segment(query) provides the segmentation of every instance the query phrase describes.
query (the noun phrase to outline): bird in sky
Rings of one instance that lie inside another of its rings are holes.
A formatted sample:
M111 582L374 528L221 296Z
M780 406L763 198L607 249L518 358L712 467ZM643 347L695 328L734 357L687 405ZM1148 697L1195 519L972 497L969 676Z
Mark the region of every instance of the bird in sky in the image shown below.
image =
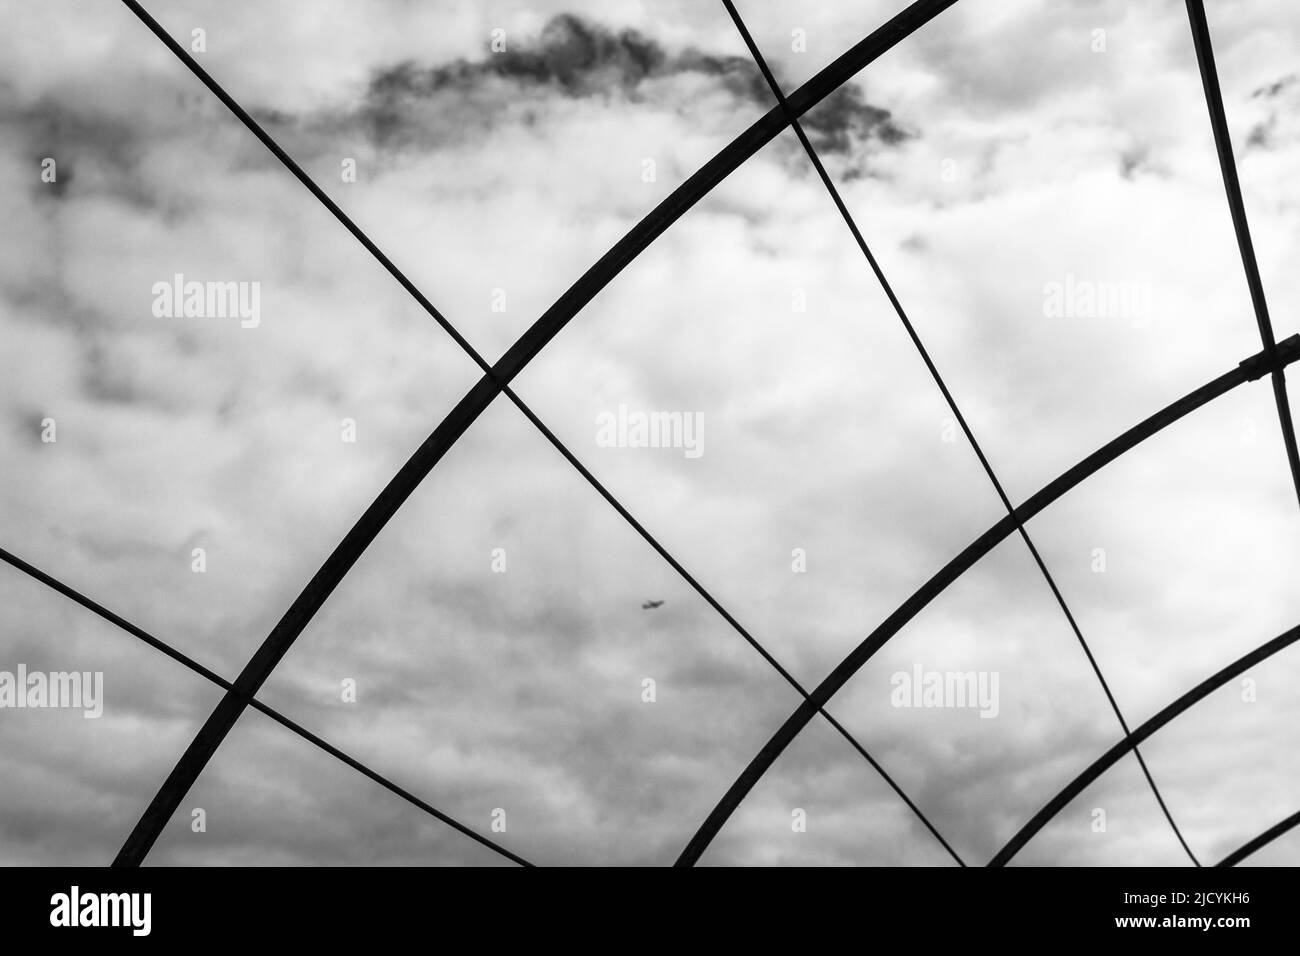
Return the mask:
M664 600L650 600L642 603L642 610L648 610L657 608L661 606L665 603Z

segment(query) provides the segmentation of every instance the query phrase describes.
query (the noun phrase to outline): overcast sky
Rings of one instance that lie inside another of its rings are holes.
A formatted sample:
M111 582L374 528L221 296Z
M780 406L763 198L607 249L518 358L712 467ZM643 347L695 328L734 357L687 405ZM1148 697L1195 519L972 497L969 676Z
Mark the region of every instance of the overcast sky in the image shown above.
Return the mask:
M105 0L0 1L0 543L232 680L365 506L480 375L473 362L123 5ZM1103 443L1261 348L1225 199L1183 3L961 0L807 116L807 131L1012 499L1019 502ZM1005 513L937 389L796 140L787 130L674 225L588 306L516 380L516 392L700 582L809 689L941 566ZM510 403L490 406L374 542L263 688L262 699L446 812L538 864L667 864L800 698L609 506ZM246 3L145 3L175 38L206 31L199 62L268 129L489 361L495 360L602 252L773 103L721 2L289 0ZM1028 526L1132 727L1244 652L1300 622L1300 522L1268 382L1247 384L1113 463ZM1050 797L1120 736L1118 721L1024 543L1011 538L938 598L862 669L828 708L897 780L968 863L983 863ZM0 566L0 669L104 671L104 717L54 710L0 710L0 863L98 863L109 860L221 693L204 680L8 566ZM251 710L210 763L148 859L151 864L486 864L501 860ZM1210 863L1300 807L1300 652L1291 649L1254 668L1255 701L1229 684L1142 747L1192 850ZM1279 340L1300 330L1299 9L1262 0L1209 1L1208 15L1255 245ZM789 747L703 857L711 864L952 864L937 842L843 738L817 720ZM1044 864L1187 863L1131 756L1069 806L1016 860ZM789 91L906 4L748 0L737 6ZM891 706L891 676L914 669L997 673L999 713ZM186 280L260 283L260 323L154 315L154 283ZM620 407L700 416L703 454L598 443L597 417ZM1054 313L1050 289L1108 285L1134 296L1117 314ZM1300 862L1295 831L1249 862Z

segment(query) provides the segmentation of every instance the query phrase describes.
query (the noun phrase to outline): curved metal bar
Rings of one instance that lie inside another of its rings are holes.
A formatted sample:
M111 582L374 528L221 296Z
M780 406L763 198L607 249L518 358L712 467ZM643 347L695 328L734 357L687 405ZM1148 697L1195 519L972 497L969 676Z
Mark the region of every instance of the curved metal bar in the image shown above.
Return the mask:
M1231 853L1214 866L1219 867L1233 867L1249 856L1300 824L1300 810L1266 830Z
M1049 483L965 548L888 617L822 681L807 700L797 708L737 778L679 856L677 866L693 866L741 801L816 713L886 643L921 610L965 572L1024 523L1110 462L1181 418L1240 385L1300 359L1300 333L1279 344L1275 352L1261 351L1221 376L1181 398L1108 443Z
M399 471L343 539L255 653L163 783L113 861L115 866L138 866L196 779L269 675L351 567L422 480L481 413L586 304L652 242L722 180L788 126L787 112L777 105L726 146L645 217L585 273L521 337L452 410ZM806 112L873 60L954 4L957 0L917 0L823 69L788 98L795 116ZM188 65L192 59L134 0L122 1Z
M66 584L4 549L0 547L0 560L66 597L214 684L228 690L233 686L221 676ZM533 866L528 861L471 829L358 761L262 702L254 698L250 706L423 811L496 853L522 866Z
M966 438L1007 513L1012 515L1014 507L994 469L935 363L898 298L797 117L791 117L791 126L821 181L890 302L914 346ZM1023 524L1016 529L1054 597L1085 656L1124 734L1129 734L1130 728L1092 650L1054 577ZM721 0L777 101L784 107L788 106L781 88L732 0ZM1135 755L1156 801L1182 848L1195 866L1201 865L1176 822L1140 751L1134 750Z
M1221 92L1208 25L1202 0L1186 0L1186 6L1223 181L1242 262L1246 276L1262 345L1266 350L1274 348L1274 335L1247 218ZM1284 374L1280 369L1274 372L1272 380L1277 410L1294 487L1300 502L1300 451L1292 418Z
M992 867L1004 866L1021 848L1076 796L1137 745L1214 691L1253 666L1300 640L1300 624L1231 663L1178 698L1113 746L1076 777L1029 820L993 858L988 865Z

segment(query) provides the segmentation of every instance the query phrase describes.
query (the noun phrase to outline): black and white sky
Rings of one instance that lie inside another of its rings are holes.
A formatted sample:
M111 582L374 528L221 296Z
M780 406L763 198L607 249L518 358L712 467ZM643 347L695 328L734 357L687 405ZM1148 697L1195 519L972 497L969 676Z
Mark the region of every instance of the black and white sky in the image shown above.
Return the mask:
M0 544L231 679L387 480L480 376L474 362L122 4L105 0L0 1ZM807 115L807 132L1012 499L1019 502L1107 440L1260 350L1182 2L961 0ZM891 611L1005 512L793 133L784 132L699 203L595 298L516 380L514 390L598 478L806 687L814 686ZM498 399L466 433L359 561L263 688L261 699L463 822L538 864L667 864L800 698L611 508L512 405ZM677 0L263 0L144 3L186 47L204 30L199 62L287 149L490 362L620 237L774 102L721 3ZM1267 381L1247 384L1119 459L1028 525L1131 725L1244 652L1300 622L1300 520ZM1011 538L940 596L859 672L829 707L970 862L984 862L1053 794L1121 735L1116 717L1024 543ZM221 693L196 675L8 566L0 566L0 669L103 671L105 713L0 709L0 863L107 863ZM500 859L250 710L206 769L148 860L160 864L491 864ZM1221 689L1142 748L1194 852L1211 862L1300 807L1300 652L1291 649ZM1207 2L1254 243L1279 340L1300 330L1300 7L1265 0ZM951 858L842 737L815 721L782 756L710 847L705 864L951 864ZM1077 799L1019 855L1022 864L1186 863L1131 755ZM903 0L747 0L736 4L788 92L901 9ZM915 669L998 673L1000 713L891 706L891 675ZM260 284L260 322L155 316L153 285L175 277ZM699 415L703 454L598 442L597 418L622 406ZM1126 308L1053 310L1051 289L1130 290ZM1296 832L1250 862L1297 862Z

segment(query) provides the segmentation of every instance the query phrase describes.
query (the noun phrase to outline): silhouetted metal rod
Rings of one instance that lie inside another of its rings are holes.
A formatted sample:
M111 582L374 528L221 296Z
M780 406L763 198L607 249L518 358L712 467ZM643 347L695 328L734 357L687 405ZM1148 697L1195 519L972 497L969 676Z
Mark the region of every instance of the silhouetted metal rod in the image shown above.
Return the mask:
M1239 249L1247 280L1261 341L1266 350L1274 347L1274 335L1248 223L1234 156L1207 22L1202 0L1185 0L1220 167ZM1283 372L1279 370L1273 374L1273 389L1286 451L1298 502L1300 502L1300 455Z
M127 633L166 655L217 686L230 691L232 685L219 675L76 590L4 549L0 547L0 560L87 609ZM533 866L529 862L464 825L381 775L260 701L252 700L250 706L420 809L494 852L523 866Z
M1252 381L1300 359L1300 333L1279 344L1274 353L1260 352L1241 363L1234 369L1181 398L1089 455L1045 486L965 548L890 615L821 682L807 701L794 711L731 786L680 855L676 865L693 866L746 795L809 721L879 649L904 627L923 608L1024 523L1112 461L1181 418L1248 381Z
M1300 811L1288 817L1266 830L1231 853L1218 863L1215 867L1231 867L1235 865L1300 824Z
M659 542L549 430L525 408L525 413L560 452L635 531L748 643L752 646L801 697L807 699L810 695L800 682L724 607L713 596L701 583L662 546ZM868 763L903 801L958 865L964 867L966 863L920 808L885 769L839 721L823 709L821 713L826 720Z
M790 114L791 126L825 188L893 307L904 328L955 418L1008 514L1014 511L1010 500L961 410L898 298L797 117ZM1085 656L1124 734L1128 734L1130 728L1108 683L1063 594L1025 527L1021 523L1017 530L1054 597ZM722 0L751 55L780 106L789 112L788 103L781 88L732 0ZM1200 864L1173 817L1140 751L1134 750L1139 766L1160 809L1185 853L1196 867Z
M1077 796L1135 746L1214 691L1258 663L1300 640L1300 626L1296 626L1233 662L1174 701L1100 756L1035 814L993 858L988 865L993 867L1004 866L1040 830Z
M521 404L521 410L553 445L614 509L681 577L698 594L805 700L810 694L797 679L723 606L713 596L605 487L531 411ZM846 728L827 711L821 710L822 716L868 763L896 793L959 866L966 866L965 862L919 807L884 768Z
M284 654L381 529L460 436L510 382L580 310L646 247L721 181L787 126L786 112L777 105L731 142L645 217L584 274L525 333L450 412L389 483L343 539L256 652L163 783L114 860L114 866L139 866L201 771ZM918 0L823 69L789 98L798 116L823 99L859 70L953 4L957 0ZM248 115L222 90L135 0L122 0L241 120ZM437 311L356 228L354 234L436 318ZM291 170L297 167L267 136L263 141ZM338 209L326 196L317 195L333 211ZM345 225L349 222L340 210L336 214Z

